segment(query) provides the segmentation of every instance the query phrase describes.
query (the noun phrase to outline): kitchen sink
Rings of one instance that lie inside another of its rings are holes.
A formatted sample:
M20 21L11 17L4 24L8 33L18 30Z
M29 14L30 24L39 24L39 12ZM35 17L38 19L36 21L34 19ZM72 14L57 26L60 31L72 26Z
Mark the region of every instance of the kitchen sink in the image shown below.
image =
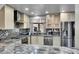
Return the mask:
M17 37L11 37L11 39L20 39Z

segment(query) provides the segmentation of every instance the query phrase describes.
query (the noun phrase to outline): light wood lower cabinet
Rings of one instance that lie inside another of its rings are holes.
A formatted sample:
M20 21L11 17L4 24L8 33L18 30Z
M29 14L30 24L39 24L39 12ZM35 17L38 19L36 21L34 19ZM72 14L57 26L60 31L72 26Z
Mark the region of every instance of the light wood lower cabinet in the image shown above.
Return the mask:
M44 37L42 36L32 36L31 39L31 44L43 45Z
M31 39L31 44L38 45L44 45L44 36L32 36ZM54 38L53 36L53 42L52 40L53 44L52 46L55 46L60 47L61 45L61 41L59 36L55 36Z
M28 37L28 44L30 44L30 37Z
M60 36L57 36L53 37L53 46L59 46L57 47L61 46L61 43Z
M43 36L39 36L38 39L38 44L43 45L44 43L44 37Z
M37 44L37 36L32 36L31 39L31 44Z

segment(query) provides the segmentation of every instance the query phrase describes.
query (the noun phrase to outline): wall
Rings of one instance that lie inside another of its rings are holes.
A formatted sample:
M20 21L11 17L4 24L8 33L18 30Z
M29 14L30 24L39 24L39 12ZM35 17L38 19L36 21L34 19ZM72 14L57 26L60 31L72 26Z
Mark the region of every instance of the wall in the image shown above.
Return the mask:
M79 48L79 5L76 5L75 8L75 47L78 48Z

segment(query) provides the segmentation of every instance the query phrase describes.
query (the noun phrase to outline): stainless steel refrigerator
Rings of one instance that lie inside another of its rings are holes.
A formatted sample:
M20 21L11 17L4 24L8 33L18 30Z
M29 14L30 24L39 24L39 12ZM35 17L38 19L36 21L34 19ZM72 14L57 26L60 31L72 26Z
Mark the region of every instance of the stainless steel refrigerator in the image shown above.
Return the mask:
M73 21L71 22L61 22L61 46L70 47L74 47L75 45L74 46L75 42L74 44L75 40L74 37L75 39L75 22Z

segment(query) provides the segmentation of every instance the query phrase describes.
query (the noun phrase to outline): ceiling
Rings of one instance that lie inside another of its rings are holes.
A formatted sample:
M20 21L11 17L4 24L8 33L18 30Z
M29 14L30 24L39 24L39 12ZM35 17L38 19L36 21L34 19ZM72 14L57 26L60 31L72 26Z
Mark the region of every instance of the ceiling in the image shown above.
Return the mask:
M27 13L26 14L31 16L38 15L43 15L47 14L46 11L48 11L48 13L53 13L66 12L70 12L75 11L75 5L73 4L9 4L10 6L23 13ZM28 12L26 9L25 11L25 8L29 8Z

